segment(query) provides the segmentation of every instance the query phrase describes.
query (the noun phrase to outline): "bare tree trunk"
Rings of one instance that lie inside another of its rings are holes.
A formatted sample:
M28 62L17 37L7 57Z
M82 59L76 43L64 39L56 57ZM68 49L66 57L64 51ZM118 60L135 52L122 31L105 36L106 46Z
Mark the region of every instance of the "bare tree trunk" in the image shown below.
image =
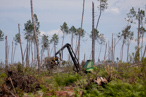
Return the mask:
M5 63L6 67L5 65L5 70L7 70L8 62L8 48L7 39L7 35L5 38Z
M114 47L114 62L115 60L115 46ZM114 37L114 45L115 45L116 39Z
M33 5L32 0L31 1L31 13L33 25L34 30L35 40L37 48L37 54L38 66L38 73L40 76L40 72L41 66L40 68L40 63L39 50L37 38L36 30L34 21L33 12Z
M138 47L138 56L139 54L139 49L140 37L139 38L140 30L140 7L138 10L138 37L137 35L138 39L137 43ZM139 64L139 60L138 58L138 62Z
M145 54L146 50L146 46L145 44L145 48L142 59L144 59Z
M95 52L95 38L94 25L94 3L92 1L92 59L95 64L95 54L94 56Z
M141 57L142 59L142 55L143 47L143 42L144 32L142 32L142 37L141 48Z
M64 32L62 30L63 34L63 35L62 39L63 37L62 42L62 46L63 48L64 38Z
M36 47L36 43L34 41L34 58L35 60L37 56Z
M73 34L72 32L71 41L71 46L73 49ZM70 54L69 56L68 59L69 57L68 61L70 61Z
M121 49L120 58L121 62L123 59L123 54L124 42L124 38L123 41Z
M13 56L13 64L14 62L15 55L16 47L16 43L15 46Z
M31 47L30 43L31 45L31 40L29 40L29 48L28 54L29 66L30 68L30 52L31 54L30 49L31 49L30 46Z
M54 46L54 43L50 52L50 56L52 54Z
M77 56L78 50L78 40L77 42L78 38L77 36L76 41L75 52L76 57Z
M50 57L50 47L48 47L48 57Z
M130 42L129 44L128 42L127 51L127 63L129 61L128 57L129 51Z
M7 59L8 57L7 61L9 61L9 56L10 46L9 44L7 51L8 49L7 53L8 51L7 56L8 54Z
M33 61L33 55L32 44L32 40L31 42L31 49L32 59L32 63Z
M99 22L101 15L101 7L100 7L100 11L97 23L96 28L97 29ZM100 5L101 5L101 0L100 1Z
M42 65L43 56L44 48L44 44L41 51L41 63Z
M54 42L54 55L55 57L56 49L55 40Z
M73 49L73 34L72 32L71 44L71 45Z
M85 59L86 55L84 52L84 63L85 61L86 57Z
M11 64L13 64L13 40L12 42L12 46L11 57Z
M107 44L106 42L105 49L104 60L105 60L106 53L107 49Z
M62 30L63 34L62 46L63 48L64 38L64 32ZM63 59L63 51L60 52L62 53L61 56ZM55 54L54 53L54 55L55 55Z
M27 38L27 42L26 53L26 65L28 68L29 65L29 63L28 60L29 62L28 57L28 48L29 50L28 44L28 40Z
M5 63L7 66L7 50L8 52L7 48L8 44L7 46L7 35L5 38Z
M112 51L112 57L111 55L112 61L114 64L114 50L113 52L114 48ZM112 49L113 47L113 32L112 34Z
M110 50L110 44L108 40L108 53ZM108 55L108 60L110 60L110 55ZM105 59L106 59L106 58L105 57Z
M24 67L24 59L22 47L21 39L20 28L20 24L18 24L18 28L20 40L20 45L22 58L22 64Z
M108 51L108 53L103 62L104 63L107 57L108 57L112 50L118 43L121 39L121 35L119 39L117 42L116 42L113 48L110 48L112 49ZM124 34L125 34L125 33L124 32Z
M83 23L84 10L85 0L83 0L83 7L82 14L81 27L79 34L78 47L78 59L80 63L80 57L79 59L80 53L80 40L81 34Z
M98 57L98 63L99 61L101 52L102 46L102 45L101 43L100 50Z

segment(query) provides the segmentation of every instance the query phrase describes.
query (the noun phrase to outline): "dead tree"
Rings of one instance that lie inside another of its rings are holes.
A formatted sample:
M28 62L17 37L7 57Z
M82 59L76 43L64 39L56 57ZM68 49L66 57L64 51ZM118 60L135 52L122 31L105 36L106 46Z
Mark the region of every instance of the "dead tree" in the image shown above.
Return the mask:
M39 50L38 43L37 39L38 41L37 36L35 26L35 24L33 14L33 5L32 0L30 0L31 2L31 14L33 25L34 31L35 39L37 50L37 54L38 66L38 74L40 74L40 68L41 70L40 65L40 61Z
M78 54L78 59L79 61L80 51L80 41L82 29L83 23L84 12L85 0L83 0L83 6L82 15L81 24L81 28L79 34L78 44L77 48Z
M106 53L107 49L107 44L106 42L105 49L104 60L105 60Z
M92 1L92 59L95 64L95 54L94 56L95 52L95 39L94 26L94 3Z
M5 38L5 66L6 64L5 70L7 70L8 62L8 46L7 39L7 35Z
M24 59L22 47L21 39L20 28L20 24L18 24L18 28L20 41L20 45L22 58L22 64L24 67Z

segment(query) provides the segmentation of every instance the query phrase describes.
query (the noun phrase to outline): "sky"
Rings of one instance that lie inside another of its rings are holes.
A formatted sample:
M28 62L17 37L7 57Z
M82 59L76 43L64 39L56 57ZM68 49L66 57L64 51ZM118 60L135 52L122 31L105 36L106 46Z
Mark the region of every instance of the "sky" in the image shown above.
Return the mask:
M38 20L40 23L40 29L41 35L44 34L48 35L50 40L54 33L57 33L59 36L59 43L57 46L57 50L61 48L62 38L62 33L60 30L60 25L62 25L64 21L65 22L67 23L69 27L74 26L77 28L81 27L82 6L83 0L33 0L33 7L34 13L38 15ZM109 41L111 46L112 33L114 34L114 38L115 38L117 42L117 34L123 30L126 27L127 23L124 19L128 16L126 15L133 6L136 11L138 11L138 8L145 10L146 2L146 0L108 0L107 2L108 4L108 8L103 12L102 13L99 24L98 28L99 32L100 33L104 34L107 43ZM31 0L0 0L0 29L4 32L5 36L8 36L8 41L10 50L9 53L9 63L11 60L11 56L12 42L13 38L18 32L18 23L20 24L21 34L23 38L24 36L24 23L25 23L29 20L31 20L30 1ZM86 33L85 37L81 39L81 45L80 62L84 57L84 53L86 56L86 60L91 59L91 53L92 41L89 36L91 32L92 28L92 2L94 2L95 10L95 26L99 15L99 9L98 11L99 1L97 0L85 0L84 18L83 21L83 28L86 32ZM4 62L5 56L5 43L4 41L0 41L1 48L0 51L0 61ZM17 45L16 48L15 60L16 62L21 61L21 55L19 45ZM115 53L116 58L120 56L120 51L122 43L122 41L121 41L117 44L116 48ZM130 46L130 54L135 51L135 47L137 44L135 40L132 40ZM96 41L95 54L95 58L97 62L98 55L100 51L100 46ZM137 35L137 24L132 24L131 31L132 31L134 32L134 36L136 39ZM105 45L102 46L102 47L100 59L103 60L105 49ZM70 43L70 41L71 35L66 35L65 38L64 44L66 43ZM124 49L124 58L123 56L124 61L126 61L127 51L127 47L125 44ZM68 60L68 52L66 49L64 52L64 60ZM26 40L22 39L23 46L23 50L25 49L26 45ZM146 45L146 38L144 35L144 45ZM76 38L74 38L74 46L75 48ZM146 25L143 26L146 27ZM52 44L51 47L52 49Z

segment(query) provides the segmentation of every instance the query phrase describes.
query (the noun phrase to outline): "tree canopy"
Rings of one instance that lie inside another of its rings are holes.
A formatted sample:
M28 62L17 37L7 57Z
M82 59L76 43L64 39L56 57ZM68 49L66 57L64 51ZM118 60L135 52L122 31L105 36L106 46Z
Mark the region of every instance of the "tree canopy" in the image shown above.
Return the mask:
M4 39L4 32L3 34L2 30L0 30L0 41L3 41Z
M25 34L24 32L25 36L25 39L29 39L34 40L34 33L33 24L30 19L29 21L28 19L27 23L24 24L24 28ZM40 33L39 31L40 23L38 21L37 15L35 14L34 13L34 18L35 24L37 35L41 34Z

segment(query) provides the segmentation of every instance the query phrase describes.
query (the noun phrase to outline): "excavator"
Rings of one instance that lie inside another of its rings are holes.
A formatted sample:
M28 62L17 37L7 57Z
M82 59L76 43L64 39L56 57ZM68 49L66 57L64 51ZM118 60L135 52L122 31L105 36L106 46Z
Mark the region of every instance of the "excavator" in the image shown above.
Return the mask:
M50 64L49 64L45 67L50 68L54 68L52 67L60 64L60 60L63 60L61 58L61 54L64 49L67 48L70 55L74 64L74 67L76 68L72 69L76 72L79 72L81 70L78 59L77 58L70 44L68 43L66 44L60 49L55 53L55 56L52 60L51 58ZM85 68L86 70L86 71L90 71L89 72L94 70L94 64L92 60L87 60L84 66L82 67ZM59 57L57 56L59 53ZM86 68L89 68L87 69Z

